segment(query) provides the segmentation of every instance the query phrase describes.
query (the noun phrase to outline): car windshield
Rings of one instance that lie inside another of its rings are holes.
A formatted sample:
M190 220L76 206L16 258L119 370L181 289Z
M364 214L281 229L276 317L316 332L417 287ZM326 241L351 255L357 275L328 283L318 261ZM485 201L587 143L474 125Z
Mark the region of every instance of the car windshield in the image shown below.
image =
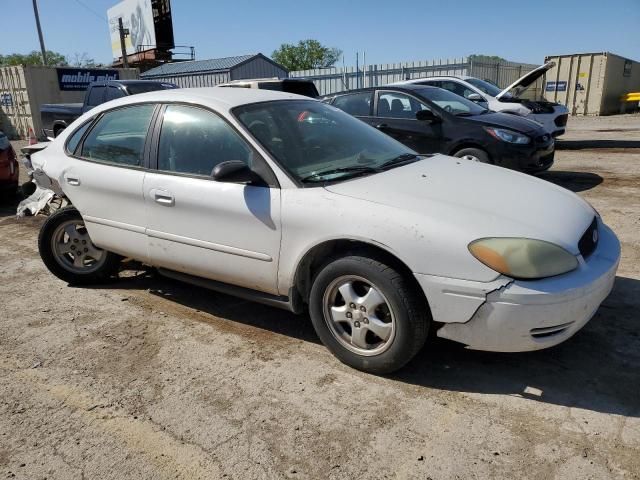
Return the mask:
M465 81L474 86L483 92L493 97L497 96L503 91L499 87L487 81L475 78L469 78L465 80ZM511 94L507 93L502 97L509 97Z
M465 116L478 115L487 111L486 109L471 101L463 97L441 88L428 87L416 90L417 95L425 99L430 101L446 111L457 116Z
M286 171L301 182L311 184L319 182L338 181L356 176L376 173L393 165L417 159L416 153L397 141L350 115L334 107L315 101L293 100L267 102L238 107L233 111L239 120L270 153Z

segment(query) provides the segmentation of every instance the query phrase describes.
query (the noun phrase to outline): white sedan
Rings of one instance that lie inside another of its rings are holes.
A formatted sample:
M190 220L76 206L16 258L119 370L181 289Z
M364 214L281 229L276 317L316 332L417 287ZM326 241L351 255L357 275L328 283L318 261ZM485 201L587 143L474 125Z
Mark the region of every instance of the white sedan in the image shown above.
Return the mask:
M619 241L590 205L575 194L544 181L512 171L440 155L421 156L386 135L334 107L300 96L263 90L212 88L152 92L105 103L78 119L44 150L31 157L38 178L73 204L47 218L38 241L42 259L53 274L72 284L94 284L116 275L120 256L132 257L157 268L163 275L300 312L308 309L319 338L340 360L358 369L376 373L388 373L405 365L424 344L429 330L474 349L515 352L546 348L568 339L589 321L612 288L620 255Z

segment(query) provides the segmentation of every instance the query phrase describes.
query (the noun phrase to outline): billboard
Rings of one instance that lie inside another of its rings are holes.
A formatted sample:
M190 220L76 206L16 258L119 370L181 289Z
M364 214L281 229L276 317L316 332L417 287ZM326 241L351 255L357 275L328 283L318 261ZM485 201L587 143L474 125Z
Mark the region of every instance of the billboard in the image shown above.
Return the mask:
M118 19L122 18L123 25L124 29L128 29L128 36L125 37L126 55L136 54L138 46L143 46L142 50L149 50L156 47L156 39L153 10L151 0L125 0L108 9L107 13L109 24L112 52L113 58L118 58L122 56L121 50Z
M56 68L57 72L58 84L61 91L82 91L86 90L89 84L93 82L100 81L119 80L119 74L117 70L94 69L74 68Z

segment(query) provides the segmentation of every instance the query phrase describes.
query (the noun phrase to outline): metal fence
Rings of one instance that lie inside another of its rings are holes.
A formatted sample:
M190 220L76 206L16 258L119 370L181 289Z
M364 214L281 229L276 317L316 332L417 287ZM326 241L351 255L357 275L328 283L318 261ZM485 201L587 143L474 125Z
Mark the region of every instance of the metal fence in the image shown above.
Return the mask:
M468 75L491 81L500 87L505 88L527 72L533 70L537 65L512 62L480 62L464 57L459 59L441 59L426 61L408 62L393 64L366 65L361 67L338 67L290 72L289 77L303 77L313 80L321 95L325 95L338 92L360 88L386 85L390 83L411 79L447 75Z

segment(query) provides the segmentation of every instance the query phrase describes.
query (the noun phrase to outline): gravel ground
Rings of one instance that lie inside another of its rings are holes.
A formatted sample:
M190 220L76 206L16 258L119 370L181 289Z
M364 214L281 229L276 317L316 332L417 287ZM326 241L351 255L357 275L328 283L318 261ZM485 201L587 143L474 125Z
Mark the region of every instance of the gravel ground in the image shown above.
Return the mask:
M640 479L640 116L571 119L553 168L542 177L578 192L594 205L622 239L623 255L614 290L591 322L571 340L551 350L522 354L496 354L469 351L441 339L429 344L401 373L385 378L364 374L342 365L319 343L307 318L166 280L129 263L119 281L100 288L71 288L48 273L37 254L36 237L42 218L14 219L14 204L0 209L0 478L43 479L285 478L306 479L398 478L441 479L493 478L571 479Z

